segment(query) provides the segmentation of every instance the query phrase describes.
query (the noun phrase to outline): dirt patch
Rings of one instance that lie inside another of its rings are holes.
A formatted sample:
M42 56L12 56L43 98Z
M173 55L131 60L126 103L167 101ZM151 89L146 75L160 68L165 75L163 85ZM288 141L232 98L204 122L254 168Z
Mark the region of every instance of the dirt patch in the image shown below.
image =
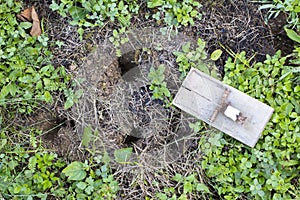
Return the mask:
M79 147L81 140L76 132L74 132L74 122L67 120L64 114L60 112L61 108L47 105L43 104L40 104L39 108L29 115L17 114L13 121L13 125L16 130L25 131L24 134L29 135L28 131L33 130L38 130L42 131L40 135L35 135L37 139L42 139L42 146L50 151L57 153L61 157L67 160L81 160L83 155L80 151Z
M183 44L188 41L195 41L183 34L163 36L158 29L146 28L144 29L132 29L126 35L130 41L119 48L124 55L120 58L116 58L116 49L108 41L103 41L93 53L87 58L87 62L78 71L77 78L86 80L78 86L85 91L84 95L73 108L70 117L76 121L76 132L81 135L85 127L90 125L97 134L91 147L96 149L100 154L106 152L113 158L115 150L127 147L131 147L133 151L130 162L139 164L129 170L128 165L111 162L112 166L116 173L121 186L123 199L134 199L143 197L147 194L154 197L156 190L149 191L147 184L140 178L145 177L154 177L157 169L169 173L178 172L186 168L185 164L190 162L190 156L184 156L186 152L190 153L190 149L198 149L195 141L200 138L192 132L189 126L195 119L182 113L177 108L165 108L162 101L152 99L147 76L151 67L156 67L163 63L166 68L165 75L167 83L173 96L181 85L180 74L176 68L175 58L171 52L180 50ZM175 162L183 157L186 159L181 168L173 168ZM135 189L139 194L131 192ZM136 182L134 187L132 181Z
M80 150L79 146L81 142L81 138L79 138L77 133L75 132L74 131L72 127L68 127L64 126L65 127L62 127L56 132L49 133L43 136L42 138L44 146L48 150L56 152L58 155L66 160L72 161L77 160L83 160L84 153Z
M271 33L273 41L274 47L274 49L283 51L282 52L282 55L287 55L291 53L295 44L286 34L284 27L286 25L287 17L284 13L280 13L276 18L272 18L268 23L269 29Z
M203 9L204 13L202 20L197 22L196 26L191 29L187 27L184 31L194 35L203 39L207 42L207 51L210 53L217 49L223 49L222 46L237 53L242 51L246 51L249 57L256 55L253 61L263 61L266 54L272 55L279 49L283 50L285 55L291 52L293 48L293 42L286 37L283 27L286 23L286 17L282 13L278 18L271 20L267 23L265 22L266 11L259 11L258 8L261 5L242 0L243 1L237 0L234 1L230 0L223 1L220 1L216 4L212 4L208 1L203 3L205 5ZM222 71L226 60L230 55L225 52L220 59L216 63L220 70Z

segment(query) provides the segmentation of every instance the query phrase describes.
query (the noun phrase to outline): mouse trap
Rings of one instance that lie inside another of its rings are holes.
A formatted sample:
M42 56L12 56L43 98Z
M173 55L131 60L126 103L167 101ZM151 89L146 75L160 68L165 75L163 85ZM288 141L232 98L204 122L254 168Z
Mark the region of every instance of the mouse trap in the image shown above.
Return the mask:
M216 128L245 144L251 147L254 147L258 140L267 123L270 119L274 110L273 108L253 98L230 86L225 84L194 68L192 68L187 76L173 101L173 104L184 111L190 114Z

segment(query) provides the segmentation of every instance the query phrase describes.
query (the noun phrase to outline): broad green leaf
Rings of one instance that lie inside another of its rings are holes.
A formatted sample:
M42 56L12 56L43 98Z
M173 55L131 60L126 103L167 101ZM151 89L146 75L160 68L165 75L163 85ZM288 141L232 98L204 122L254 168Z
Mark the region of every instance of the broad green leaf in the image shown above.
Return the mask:
M188 200L187 195L184 193L183 195L182 193L178 199L179 200Z
M107 152L105 152L103 156L102 160L104 164L109 164L110 160L111 160Z
M177 173L176 173L174 177L173 176L173 180L178 181L176 182L181 182L183 179L182 175Z
M109 37L109 41L113 43L115 40L115 38L113 37Z
M212 52L211 56L211 60L215 61L219 59L221 56L223 52L221 51L223 50L218 49L216 50L213 52Z
M167 200L168 198L168 196L166 194L162 193L157 193L156 196L159 200Z
M171 94L169 90L165 87L162 87L162 89L164 96L169 97L171 96Z
M194 10L193 10L190 15L193 17L197 16L198 15L198 11Z
M7 0L6 2L8 6L8 7L12 8L14 5L14 1L12 0Z
M186 181L190 182L194 182L196 180L195 175L196 174L192 174L185 178Z
M76 91L74 97L75 95L75 99L79 99L83 94L83 89L80 89Z
M8 165L11 170L15 169L16 166L18 166L18 162L14 160L13 160L9 162Z
M28 164L28 168L31 170L35 169L37 163L37 159L34 155L33 157L30 157Z
M294 30L286 28L284 28L286 32L288 37L298 43L300 43L300 37Z
M69 10L70 15L72 16L73 20L77 20L84 19L88 13L88 11L87 11L83 8L76 6L72 6Z
M205 47L206 43L200 38L198 38L197 42L199 50L199 51L203 51Z
M95 24L85 21L84 26L87 27L93 27L94 25Z
M69 180L83 180L86 176L86 172L84 166L85 165L81 162L75 161L70 164L65 168L64 168L62 172L67 176Z
M121 149L115 150L114 153L115 158L116 162L120 163L124 163L128 162L130 157L132 153L132 148L123 148Z
M300 161L298 160L290 160L288 161L280 161L279 163L284 166L287 167L294 166L300 164Z
M33 197L30 195L29 195L26 200L33 200Z
M20 185L16 185L15 187L14 185L13 192L13 193L17 194L20 193L20 192L22 188L22 186Z
M49 103L53 101L53 99L49 91L45 91L44 96L46 102Z
M68 97L65 103L64 104L64 109L66 109L66 110L72 107L74 103L73 98L74 97Z
M0 98L5 98L9 93L9 91L7 87L8 86L3 86L5 87L2 87L0 96L2 97Z
M117 30L115 28L113 31L113 37L118 38L119 36L119 34Z
M76 184L77 188L80 188L78 189L84 190L86 188L87 184L84 182L80 182Z
M213 78L218 79L219 79L219 75L216 69L215 68L211 70L211 74L210 74Z
M165 66L163 65L159 65L158 69L156 71L154 67L151 67L150 69L150 73L148 75L149 80L150 78L151 84L158 85L162 84L162 81L163 83L165 76L164 78L164 74Z
M184 194L194 191L193 190L193 186L191 182L185 181L184 184L184 192L183 190Z
M59 10L60 6L54 1L52 1L51 5L48 7L54 11Z
M91 126L87 126L89 127L86 127L85 126L83 135L82 140L82 146L84 147L88 147L93 135L92 133L92 129Z
M49 87L51 83L51 79L47 78L43 78L43 80L44 86Z
M83 38L84 29L82 28L78 28L77 33L78 31L80 40L84 39Z
M26 29L31 28L32 27L32 23L28 22L21 22L20 25L21 28Z
M78 25L78 21L74 20L68 23L73 26L74 26Z
M205 184L198 183L196 187L196 190L200 192L201 191L205 192L206 193L210 193L209 189L208 188Z
M0 151L7 143L7 139L2 139L1 142ZM1 125L1 124L0 123L0 125Z
M91 194L94 190L93 186L89 185L85 190L85 191L88 195L92 195Z
M196 1L192 1L192 5L196 7L202 7L202 5L198 2Z
M211 74L210 73L208 66L204 65L206 64L200 63L202 64L199 64L196 68L203 72L207 74Z
M41 199L42 200L46 200L48 195L47 194L39 193L35 196Z
M42 184L43 186L43 190L45 190L52 187L52 182L49 180L44 180Z
M157 71L159 75L163 75L165 70L165 67L162 63L160 66L159 64Z
M283 200L282 196L280 195L282 194L279 194L275 193L272 198L272 200Z
M5 89L9 90L9 93L13 96L15 96L19 90L18 91L18 86L14 83L12 83L6 86L8 87Z
M295 94L296 93L300 92L300 86L298 84L294 89Z
M265 192L262 190L258 190L258 195L263 198L264 196L265 198Z
M153 8L157 7L162 6L164 2L162 1L164 0L152 0L147 2L147 7L149 8Z
M188 53L190 50L190 44L191 46L190 42L188 42L182 46L182 50L184 53Z

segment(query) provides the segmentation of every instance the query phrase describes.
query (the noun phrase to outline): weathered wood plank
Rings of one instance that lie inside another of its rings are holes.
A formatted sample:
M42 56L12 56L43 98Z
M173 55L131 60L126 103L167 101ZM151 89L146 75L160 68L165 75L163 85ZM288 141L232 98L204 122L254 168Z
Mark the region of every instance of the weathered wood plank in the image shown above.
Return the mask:
M173 104L188 113L205 122L251 147L254 147L266 125L273 113L274 109L267 105L249 96L244 93L209 76L196 69L192 68L187 76L173 101ZM241 112L236 121L225 115L224 112L227 108L227 113L237 110Z

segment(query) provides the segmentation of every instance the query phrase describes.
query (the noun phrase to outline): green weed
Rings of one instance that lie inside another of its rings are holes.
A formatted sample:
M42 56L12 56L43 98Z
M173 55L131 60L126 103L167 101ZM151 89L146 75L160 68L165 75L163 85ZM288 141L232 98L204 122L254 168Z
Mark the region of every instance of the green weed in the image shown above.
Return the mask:
M1 90L0 97L0 105L5 108L15 110L22 113L31 113L38 102L43 101L47 103L53 103L53 93L67 90L71 77L68 75L63 67L59 67L55 68L51 63L52 55L48 48L48 37L44 34L37 37L33 37L28 34L29 28L31 27L30 23L21 22L17 21L16 16L20 12L21 4L14 1L8 1L8 2L0 4L0 22L1 26L0 35L0 86ZM73 93L72 89L69 93Z
M94 164L92 163L75 161L70 163L67 167L63 169L62 173L64 173L68 178L68 182L72 185L67 189L70 194L66 194L65 197L69 198L84 199L107 199L111 200L116 198L116 193L118 192L119 188L117 181L115 181L113 175L110 174L110 170L106 164L100 166L96 163Z
M222 133L215 133L214 137L207 139L202 139L199 143L205 154L202 166L206 174L211 179L218 194L226 199L235 199L245 195L249 198L254 199L296 199L300 197L299 185L300 153L300 130L299 126L300 116L300 88L298 78L299 72L293 72L291 67L287 65L289 56L282 56L279 50L274 56L267 56L265 61L256 63L251 66L249 61L245 56L245 52L235 55L235 59L229 58L225 66L225 73L224 82L273 107L275 111L270 121L264 131L261 138L254 148L247 147ZM299 61L299 57L294 57L295 60Z
M196 193L205 194L211 193L210 192L206 185L200 182L198 179L196 174L191 174L187 176L184 176L180 174L176 174L172 179L176 184L176 186L174 187L163 188L163 192L157 193L156 196L159 200L184 200L191 199L193 195L198 194Z
M153 94L152 93L152 97L153 99L157 99L164 100L168 105L170 102L171 94L168 88L167 87L167 83L165 82L165 78L164 74L165 70L165 66L163 65L159 65L157 69L156 69L153 67L150 68L150 72L148 75L148 77L151 83L150 88Z
M296 0L271 0L273 1L267 0L262 0L259 2L261 2L265 5L260 6L259 10L260 9L269 9L267 19L268 20L273 17L276 18L281 12L286 13L288 17L287 18L288 25L291 27L296 27L299 32L300 28L299 14L300 10L300 2Z
M123 45L129 41L128 37L127 39L125 32L126 34L126 27L123 27L118 30L114 29L113 31L113 35L109 38L109 40L114 46L116 50L116 55L117 57L121 57L122 53L120 49L121 45Z
M212 62L211 64L208 60L208 56L205 50L205 47L206 43L202 40L199 38L197 42L197 44L196 49L193 49L190 42L187 43L182 46L182 51L174 52L173 53L176 57L176 61L178 65L181 76L182 79L186 77L187 73L190 71L191 67L197 68L205 73L210 75L216 78L218 78L218 70ZM221 55L220 49L219 51L213 52L215 53L211 55L212 60L217 60Z
M119 188L118 183L114 178L109 167L107 160L107 156L96 156L89 160L84 162L76 161L66 164L57 154L49 152L43 150L42 146L34 147L35 146L28 147L17 145L15 146L5 135L2 131L0 146L0 196L6 199L52 199L50 198L59 199L115 199ZM31 136L36 138L38 132ZM20 134L16 132L14 134Z
M137 14L139 10L139 5L137 0L123 0L119 1L115 0L106 0L102 1L90 0L89 1L83 0L79 0L73 1L67 0L55 1L53 0L50 7L53 11L57 11L61 16L65 17L69 16L72 18L71 25L75 25L79 27L78 32L81 40L84 32L84 28L97 26L102 27L108 20L114 22L115 20L120 23L121 26L128 27L131 22L132 14Z
M176 26L182 25L186 26L189 24L194 25L194 19L200 19L202 18L202 14L197 10L203 6L197 1L191 0L176 1L178 0L150 0L148 1L147 2L147 7L151 9L154 9L154 14L151 16L159 23L161 23L163 18L163 22L169 26L173 26L178 27Z

